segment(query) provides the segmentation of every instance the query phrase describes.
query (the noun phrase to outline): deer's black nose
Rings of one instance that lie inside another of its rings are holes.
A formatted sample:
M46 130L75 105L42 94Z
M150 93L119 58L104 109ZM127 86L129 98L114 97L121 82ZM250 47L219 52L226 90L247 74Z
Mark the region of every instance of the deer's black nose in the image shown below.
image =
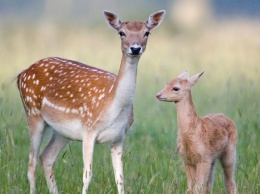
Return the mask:
M130 47L132 54L132 55L136 55L140 54L141 48L142 47Z

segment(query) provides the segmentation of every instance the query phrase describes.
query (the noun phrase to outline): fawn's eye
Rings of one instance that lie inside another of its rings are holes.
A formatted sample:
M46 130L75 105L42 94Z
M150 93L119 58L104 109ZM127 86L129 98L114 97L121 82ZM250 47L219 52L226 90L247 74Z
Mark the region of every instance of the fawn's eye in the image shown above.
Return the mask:
M171 90L178 91L181 89L177 87L173 87L173 89Z
M148 37L150 34L150 32L148 30L146 33L145 31L144 37Z
M118 34L119 34L121 38L125 36L125 33L121 31L119 31Z

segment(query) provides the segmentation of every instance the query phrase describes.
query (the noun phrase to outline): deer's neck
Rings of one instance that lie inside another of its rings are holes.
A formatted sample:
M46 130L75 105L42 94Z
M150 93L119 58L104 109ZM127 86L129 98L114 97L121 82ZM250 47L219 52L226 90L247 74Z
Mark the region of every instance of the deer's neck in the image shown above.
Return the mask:
M121 63L118 75L114 85L113 92L114 93L113 98L114 96L113 102L114 106L119 107L124 107L132 105L135 93L136 85L137 66L139 61L140 57L130 57L124 54L123 55L121 61Z
M182 100L176 103L177 113L177 117L179 132L182 134L188 133L195 129L195 125L196 127L198 120L199 122L199 118L196 112L192 99L191 94L185 99L182 99Z

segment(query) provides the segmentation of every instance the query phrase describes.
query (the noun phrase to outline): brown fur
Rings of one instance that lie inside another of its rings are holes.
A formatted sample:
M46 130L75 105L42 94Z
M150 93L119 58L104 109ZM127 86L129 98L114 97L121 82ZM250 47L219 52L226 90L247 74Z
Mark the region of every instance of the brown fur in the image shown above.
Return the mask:
M83 172L83 183L82 194L86 194L92 177L92 171L94 147L96 143L110 143L112 161L118 193L124 194L123 164L122 158L124 143L125 133L130 127L134 120L133 103L136 85L137 68L140 57L144 53L150 30L158 26L163 19L166 11L160 11L150 15L147 22L121 22L117 15L104 10L104 15L107 22L110 26L116 29L120 36L121 40L122 57L119 72L117 76L112 73L71 60L54 57L42 59L35 63L18 75L17 83L20 94L26 113L31 139L31 148L29 156L28 174L28 178L30 185L30 193L34 194L36 189L35 182L35 174L38 162L39 153L44 131L47 125L53 128L53 134L48 144L40 155L41 162L44 170L46 180L50 193L58 193L57 185L55 179L53 168L54 162L61 151L70 140L82 140L83 158L84 167Z
M24 99L24 104L27 108L25 110L29 116L32 109L42 110L42 101L44 97L51 99L56 106L65 107L70 113L73 108L78 110L81 106L83 111L82 118L83 122L89 127L97 118L103 109L104 105L110 101L111 101L115 92L115 87L110 92L110 88L114 85L117 76L109 72L74 61L66 59L56 58L46 58L37 62L18 75L17 83L20 90L22 99ZM69 115L69 117L78 117L76 112ZM62 111L65 113L61 118L68 117L67 111ZM94 115L90 119L88 115L90 113ZM30 79L28 79L28 75L32 75ZM32 99L31 101L27 100L28 97ZM92 101L96 101L95 102L93 106ZM25 87L20 86L22 83ZM112 96L109 98L105 97L107 96ZM46 87L43 90L42 87ZM84 110L84 104L86 108Z
M214 169L217 158L219 159L223 168L227 193L232 194L236 193L236 185L234 179L234 175L236 156L236 148L237 136L236 127L233 121L229 118L222 114L209 114L201 118L197 114L192 101L191 92L191 87L196 83L198 79L203 73L197 74L189 78L188 71L184 71L178 78L171 80L162 91L157 94L157 98L162 101L175 102L177 107L178 133L178 150L185 166L188 183L188 192L193 193L211 193L212 191L214 179Z

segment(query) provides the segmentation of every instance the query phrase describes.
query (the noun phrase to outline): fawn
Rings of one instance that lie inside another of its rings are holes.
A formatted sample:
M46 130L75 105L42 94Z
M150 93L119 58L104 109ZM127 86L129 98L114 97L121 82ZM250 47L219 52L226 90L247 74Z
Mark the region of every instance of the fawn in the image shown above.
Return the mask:
M214 171L216 160L219 158L224 172L224 176L227 193L232 194L236 193L236 186L234 178L234 174L236 158L236 151L237 133L235 124L231 119L222 114L209 114L201 118L197 114L192 101L191 88L197 81L204 72L199 73L189 78L189 72L186 70L178 76L178 78L172 80L167 84L163 90L159 92L156 96L160 101L175 102L177 110L178 132L178 151L184 164L187 177L188 189L188 193L211 193L212 191L214 179Z
M117 188L120 194L124 194L124 182L122 158L125 134L130 127L134 120L133 115L133 102L136 86L137 65L140 58L146 48L147 41L151 30L157 27L162 21L166 12L163 10L150 15L146 22L137 22L133 21L125 22L121 22L117 15L104 10L104 15L107 22L110 26L116 29L121 39L121 43L122 57L119 72L117 76L112 73L71 60L55 57L42 59L35 63L18 75L17 84L26 114L30 133L31 145L29 157L28 177L30 185L30 194L35 193L35 173L44 130L48 126L53 129L53 134L51 139L46 147L40 155L41 162L43 167L47 184L51 193L58 193L55 179L53 169L54 162L61 151L70 140L77 140L82 141L83 159L84 164L83 175L83 186L82 193L86 194L92 177L92 170L94 146L97 143L111 143L111 154Z

